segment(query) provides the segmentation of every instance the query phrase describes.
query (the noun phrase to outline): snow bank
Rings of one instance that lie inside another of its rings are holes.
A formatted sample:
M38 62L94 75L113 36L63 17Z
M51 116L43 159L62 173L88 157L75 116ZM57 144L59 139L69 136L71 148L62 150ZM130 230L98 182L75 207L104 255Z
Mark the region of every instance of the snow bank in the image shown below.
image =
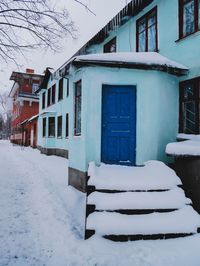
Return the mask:
M95 192L89 195L88 200L88 204L95 204L97 210L106 210L127 209L135 209L133 210L140 209L177 209L181 208L185 206L185 204L190 204L191 200L185 197L184 191L180 188L177 187L165 192L138 192L130 193L132 192L112 193L114 194Z
M87 222L87 228L94 229L97 234L102 235L108 235L112 234L121 235L146 234L155 234L180 233L196 233L198 227L200 227L200 216L195 212L191 206L188 206L174 212L164 213L154 213L146 215L124 215L117 213L103 212L96 212L89 215ZM185 218L188 217L188 219Z
M166 152L168 155L183 156L200 156L200 141L188 140L185 141L177 142L167 144L166 148Z
M174 171L168 167L164 163L157 161L150 161L146 163L144 167L130 167L126 166L110 165L102 164L98 167L95 167L93 163L89 165L90 178L87 184L95 186L98 189L127 190L147 190L166 189L170 189L178 185L182 185L181 181Z

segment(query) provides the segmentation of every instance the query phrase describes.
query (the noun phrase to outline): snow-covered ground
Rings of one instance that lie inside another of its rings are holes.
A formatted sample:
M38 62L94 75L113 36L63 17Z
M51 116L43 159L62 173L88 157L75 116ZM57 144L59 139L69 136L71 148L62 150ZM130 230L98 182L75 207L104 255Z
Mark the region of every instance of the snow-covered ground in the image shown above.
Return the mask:
M0 141L0 266L10 265L29 266L98 266L128 266L132 265L137 266L186 266L190 265L195 266L200 266L200 235L184 238L170 240L142 241L122 243L117 243L102 239L96 236L86 241L82 239L83 233L85 197L83 193L78 192L74 189L67 186L67 160L58 157L41 155L38 150L13 146L8 141Z

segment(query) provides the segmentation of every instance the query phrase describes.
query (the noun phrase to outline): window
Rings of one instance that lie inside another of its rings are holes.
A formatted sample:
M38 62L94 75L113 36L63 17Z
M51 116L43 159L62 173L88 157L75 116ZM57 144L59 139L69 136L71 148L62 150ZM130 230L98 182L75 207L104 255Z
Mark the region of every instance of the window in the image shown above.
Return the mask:
M154 52L158 50L158 46L157 25L157 8L155 8L149 12L144 16L141 18L137 20L136 25L137 36L136 37L136 48L137 52Z
M76 136L79 135L81 135L81 98L82 94L81 89L82 91L81 86L81 81L80 81L76 83L75 84L75 124L74 122L75 126L74 132Z
M200 105L200 78L196 78L188 81L182 82L180 85L180 104L179 125L179 130L181 133L192 134L199 134L200 132L200 111L199 113Z
M48 90L48 94L47 97L48 95L47 102L47 106L50 106L51 102L51 88L49 88Z
M59 116L57 119L57 136L58 138L62 138L62 116Z
M51 137L55 137L55 117L49 117L48 120L48 136Z
M33 83L32 86L32 93L35 94L35 93L39 88L39 84L35 83Z
M43 137L46 137L46 118L43 118L43 134L42 132Z
M67 112L66 117L66 138L68 138L69 134L69 115Z
M67 83L66 86L66 91L67 89L66 95L68 98L69 94L69 80L70 79L66 78Z
M110 41L104 45L104 53L115 53L116 51L116 37L114 38Z
M42 109L46 108L45 107L45 103L46 103L45 99L46 93L44 91L42 94Z
M56 86L55 83L52 87L52 96L51 103L54 104L55 104L55 96L56 90Z
M200 30L200 0L179 0L179 38L182 38Z
M62 100L63 98L63 78L59 80L59 87L58 96L58 100Z

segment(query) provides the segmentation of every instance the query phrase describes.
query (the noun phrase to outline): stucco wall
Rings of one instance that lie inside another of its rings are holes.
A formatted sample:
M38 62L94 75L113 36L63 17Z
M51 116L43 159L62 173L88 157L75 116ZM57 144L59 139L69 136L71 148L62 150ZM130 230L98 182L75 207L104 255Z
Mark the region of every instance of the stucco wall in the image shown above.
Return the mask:
M165 154L165 145L169 142L174 141L178 130L178 79L175 77L166 73L151 71L120 69L112 69L101 67L87 67L83 73L82 78L83 82L82 117L82 137L73 137L70 139L69 166L83 171L87 171L88 162L94 161L98 164L101 160L101 125L102 91L102 84L119 85L137 85L137 114L136 129L137 127L136 146L137 150L136 155L136 165L142 165L145 161L155 159L169 161Z

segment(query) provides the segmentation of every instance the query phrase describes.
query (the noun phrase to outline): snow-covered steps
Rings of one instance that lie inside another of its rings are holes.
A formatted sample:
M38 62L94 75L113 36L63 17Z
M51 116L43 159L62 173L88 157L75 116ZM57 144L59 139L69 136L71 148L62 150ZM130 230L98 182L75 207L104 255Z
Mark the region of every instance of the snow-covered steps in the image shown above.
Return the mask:
M95 188L101 190L105 189L110 190L132 191L141 190L165 190L170 189L177 185L182 185L181 181L174 171L168 167L164 163L157 161L150 161L146 163L144 167L134 167L114 165L110 165L102 164L97 168L93 162L89 166L88 174L90 177L88 184L90 186L95 186Z
M183 207L187 204L191 204L191 200L185 197L184 191L180 188L176 187L172 189L167 191L166 191L161 194L160 192L133 192L109 193L105 193L97 192L91 193L88 197L88 205L95 205L95 210L106 210L131 209L136 210L143 209L178 209Z
M90 178L88 182L88 191L86 213L86 239L95 233L109 239L119 241L145 239L162 239L186 236L197 233L200 227L200 217L193 209L190 205L192 204L191 200L185 197L184 191L180 188L181 184L180 180L176 175L174 171L161 162L155 161L150 161L143 167L129 167L103 164L98 167L91 163L89 169L88 174Z

